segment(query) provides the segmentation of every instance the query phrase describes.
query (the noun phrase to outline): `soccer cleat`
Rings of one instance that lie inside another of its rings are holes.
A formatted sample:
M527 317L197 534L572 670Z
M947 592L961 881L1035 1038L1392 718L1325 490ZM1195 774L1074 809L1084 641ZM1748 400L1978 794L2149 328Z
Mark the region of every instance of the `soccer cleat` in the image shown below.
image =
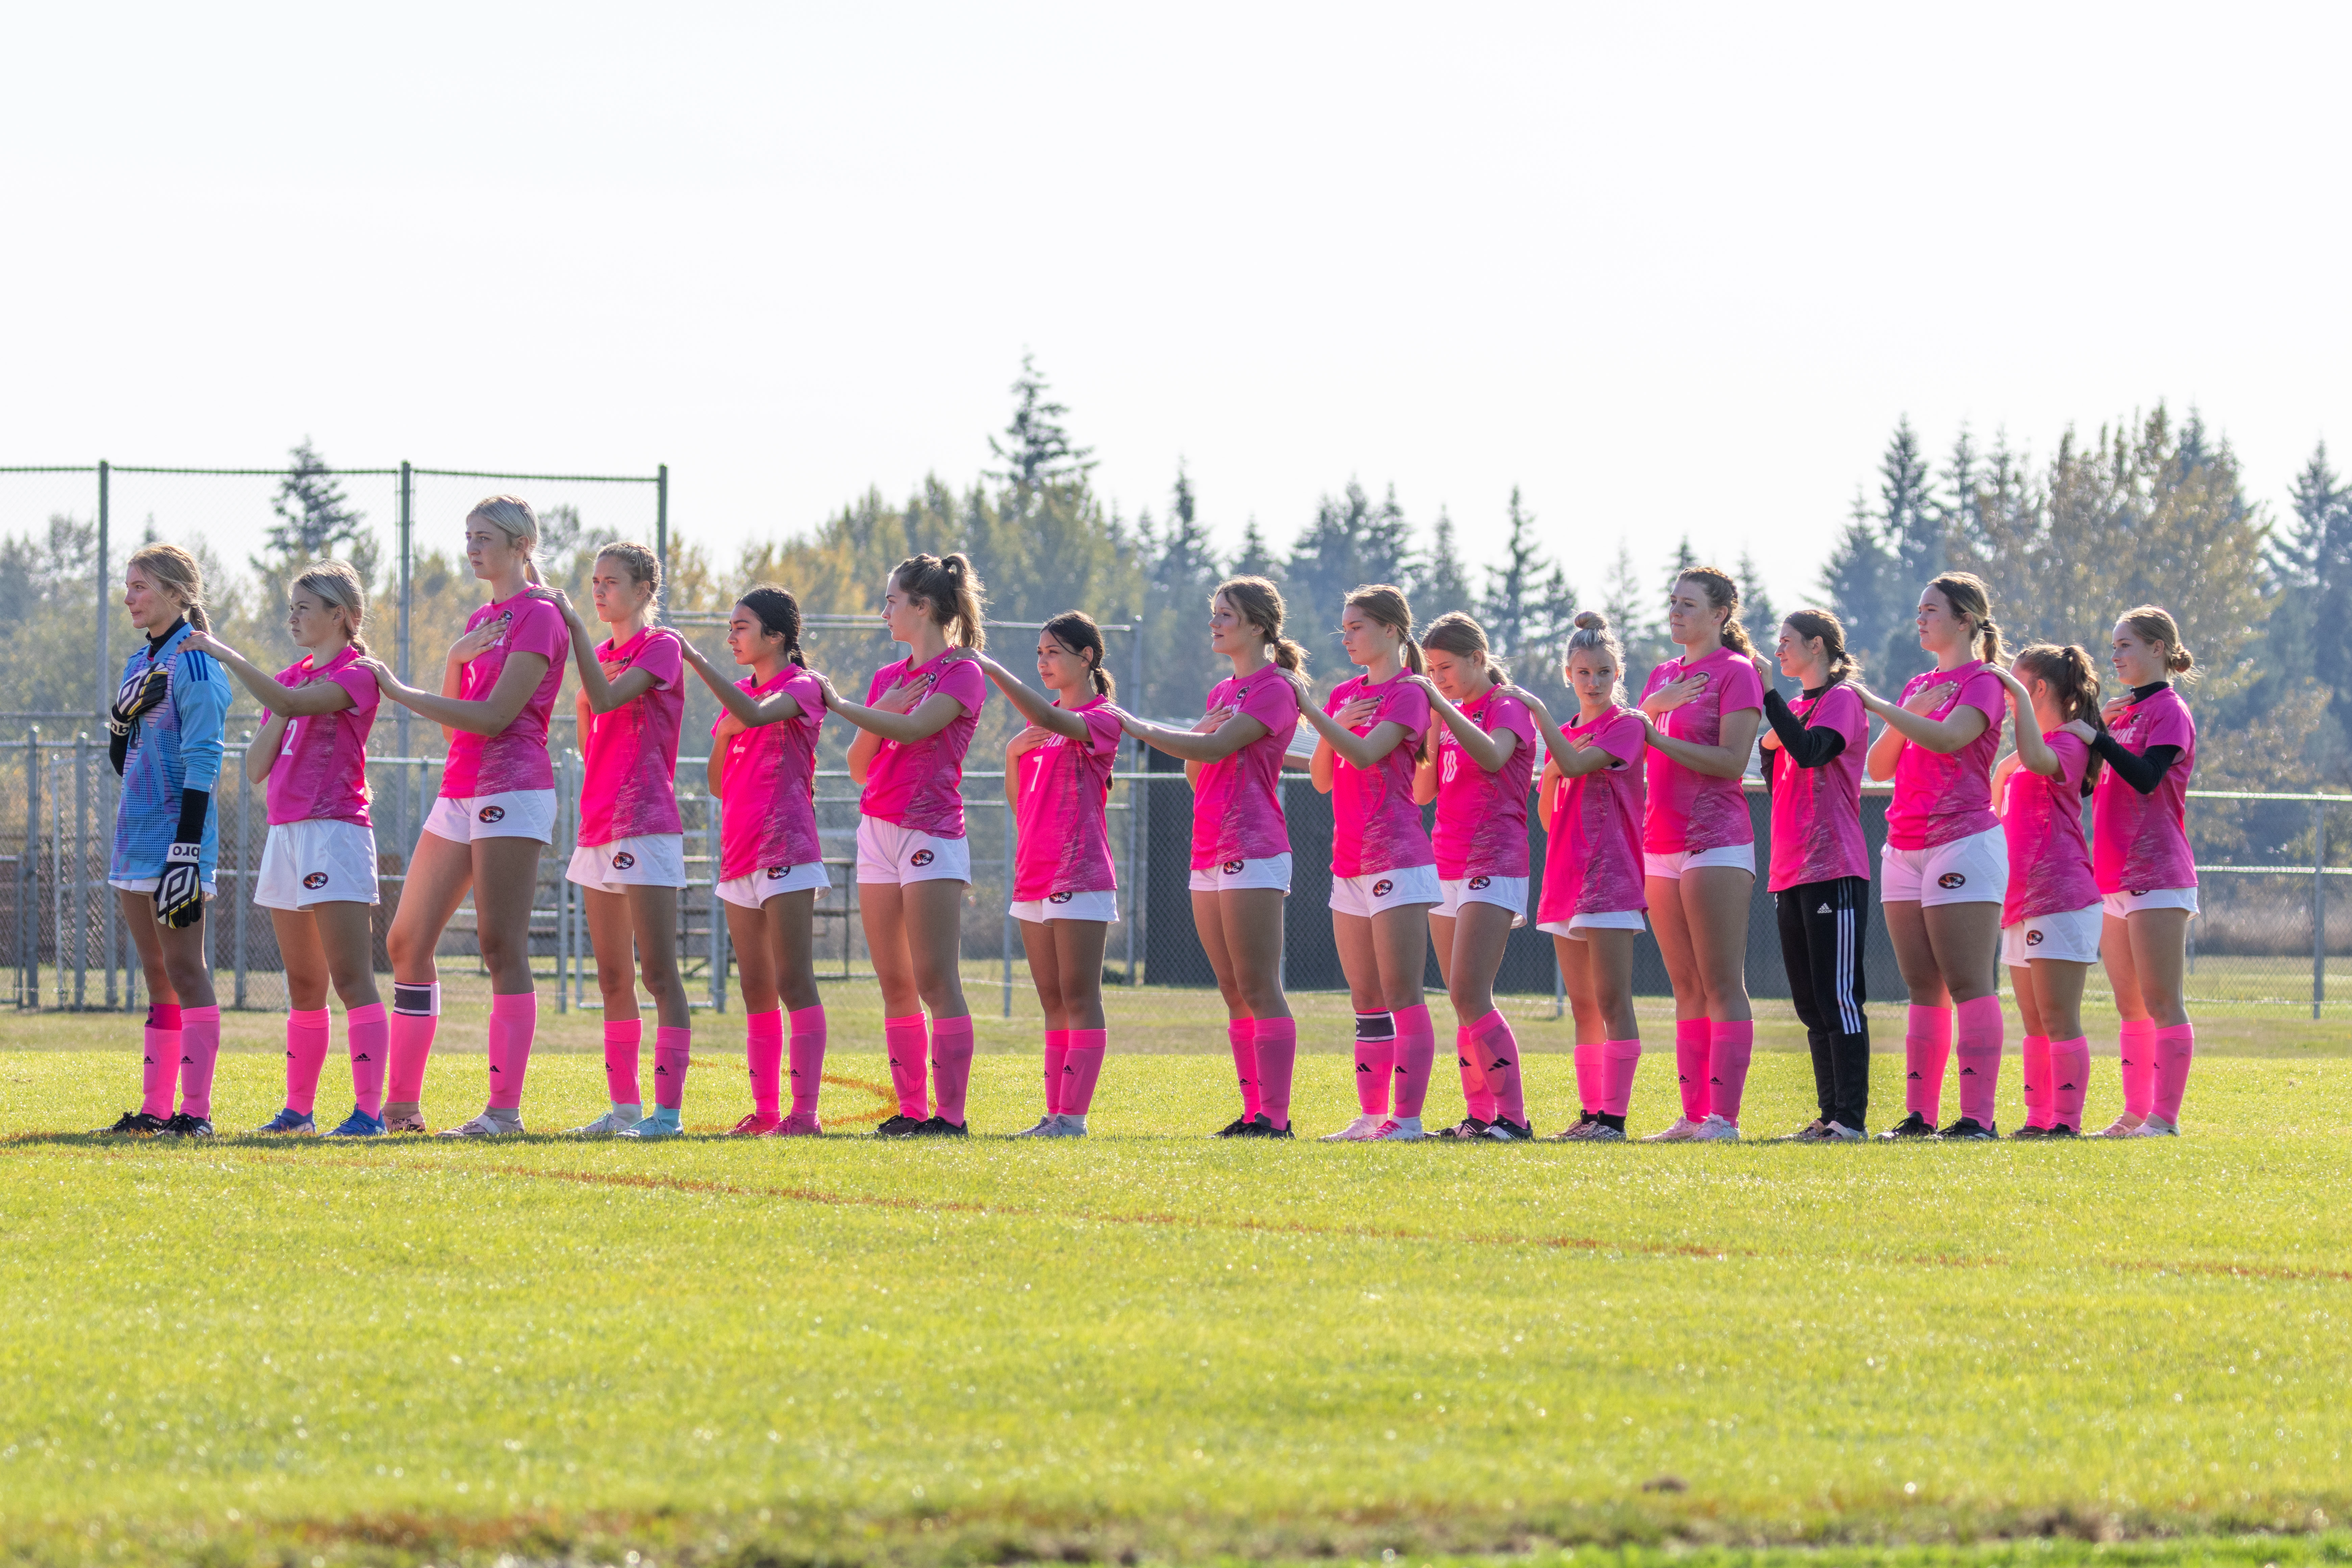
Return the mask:
M1386 1118L1365 1114L1360 1114L1347 1125L1335 1132L1320 1136L1320 1141L1332 1142L1370 1141L1381 1137L1381 1129L1386 1123Z
M1933 1137L1937 1131L1922 1113L1913 1110L1904 1120L1877 1135L1879 1141L1894 1141L1906 1139Z
M341 1123L325 1135L338 1137L371 1137L383 1135L387 1131L386 1122L382 1118L371 1116L355 1107L352 1112Z
M412 1102L407 1104L389 1103L384 1107L383 1120L387 1133L426 1133L430 1131L422 1114L421 1105Z
M1625 1142L1628 1134L1621 1128L1597 1119L1579 1134L1577 1141L1606 1142Z
M209 1119L191 1115L184 1111L173 1116L164 1124L163 1132L166 1136L212 1138L215 1132Z
M1457 1124L1444 1135L1460 1139L1476 1139L1485 1137L1490 1124L1473 1117L1465 1117L1464 1121Z
M1262 1112L1252 1120L1247 1131L1240 1135L1244 1137L1276 1139L1292 1139L1295 1135L1292 1127L1286 1123L1277 1127L1265 1113Z
M1810 1143L1825 1141L1825 1121L1818 1118L1793 1132L1769 1141L1777 1143Z
M166 1131L166 1120L141 1110L124 1113L112 1126L93 1130L99 1135L155 1136Z
M935 1115L918 1125L910 1135L918 1137L968 1137L968 1125L950 1121Z
M2011 1141L2039 1140L2049 1136L2050 1130L2038 1125L2029 1123L2019 1128L2008 1135Z
M2116 1121L2095 1136L2112 1138L2134 1136L2142 1121L2126 1111L2117 1117Z
M1689 1142L1738 1142L1739 1131L1736 1124L1719 1115L1711 1113L1690 1136Z
M270 1121L254 1130L256 1134L271 1135L293 1134L298 1135L315 1135L317 1131L312 1114L296 1111L289 1107L281 1109Z
M2150 1115L2127 1135L2137 1138L2171 1137L2179 1136L2178 1125L2155 1115Z
M1823 1133L1821 1141L1844 1142L1864 1141L1866 1135L1861 1131L1832 1121L1824 1124Z
M1597 1113L1587 1111L1581 1112L1579 1121L1554 1134L1549 1135L1549 1141L1587 1141L1591 1136L1591 1129L1600 1125Z
M923 1119L897 1112L876 1127L874 1135L877 1137L897 1138L912 1136L925 1125Z
M1662 1131L1648 1135L1641 1141L1651 1142L1664 1142L1691 1141L1696 1137L1699 1130L1705 1123L1684 1115Z
M510 1112L514 1119L510 1121L500 1119L487 1110L482 1113L455 1128L445 1130L436 1136L446 1139L480 1139L519 1134L523 1131L518 1113Z
M1062 1113L1055 1118L1055 1127L1047 1136L1084 1138L1089 1134L1085 1117L1067 1113Z
M639 1124L643 1118L628 1116L617 1110L610 1110L589 1123L569 1130L566 1135L576 1137L606 1137L622 1135Z
M639 1140L663 1140L683 1136L683 1127L674 1115L666 1117L658 1115L645 1117L618 1134L622 1138Z
M1999 1139L1997 1126L1985 1126L1969 1118L1962 1117L1935 1134L1940 1140L1961 1141L1983 1141Z
M813 1112L790 1112L779 1121L772 1131L773 1136L823 1136L824 1128L817 1115Z
M1049 1113L1043 1115L1038 1122L1031 1128L1013 1133L1013 1137L1026 1138L1057 1136L1060 1119L1058 1113Z
M1429 1136L1423 1129L1421 1117L1415 1116L1405 1118L1391 1118L1383 1121L1380 1130L1371 1141L1418 1141Z
M773 1134L781 1124L780 1119L754 1112L745 1116L729 1131L729 1136L758 1136Z
M1530 1125L1512 1122L1499 1115L1480 1136L1491 1141L1505 1142L1531 1141L1535 1138Z
M1248 1135L1250 1125L1250 1118L1246 1116L1238 1117L1223 1128L1210 1135L1219 1138L1230 1138Z

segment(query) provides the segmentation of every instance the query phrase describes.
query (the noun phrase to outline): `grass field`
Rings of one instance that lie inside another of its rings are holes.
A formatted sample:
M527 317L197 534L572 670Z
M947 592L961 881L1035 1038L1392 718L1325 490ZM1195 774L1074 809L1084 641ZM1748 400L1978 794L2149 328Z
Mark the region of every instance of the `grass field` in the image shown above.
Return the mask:
M2065 1563L2351 1561L2352 1067L2332 1026L2253 1014L2203 1022L2185 1139L2159 1143L1824 1148L1231 1145L1194 1136L1234 1113L1218 1054L1116 1055L1084 1142L687 1140L674 1144L113 1143L59 1132L110 1121L137 1083L121 1017L12 1018L0 1069L0 1559L17 1561L785 1563L1344 1557L1381 1562L1529 1552L1547 1561L1878 1561ZM602 1103L593 1015L550 1021L526 1108L535 1128L584 1120ZM257 1123L279 1100L275 1019L234 1016L217 1099L224 1129ZM1034 1059L1007 1047L976 1064L974 1127L1007 1131L1034 1118ZM836 1126L879 1112L884 1066L845 1006L826 1095ZM688 1121L723 1126L743 1100L731 1021L706 1019ZM1779 1131L1810 1114L1802 1056L1759 1051L1746 1124ZM1302 1062L1299 1126L1328 1130L1353 1110L1343 1056ZM1554 1029L1528 1028L1530 1101L1556 1127L1571 1078ZM482 1060L453 1048L436 1058L427 1106L445 1123L477 1108ZM1670 1053L1651 1056L1635 1099L1637 1127L1670 1115ZM2095 1079L2094 1114L2116 1103L2111 1058ZM477 1042L479 1022L456 1011L443 1039ZM1883 1057L1880 1110L1900 1098Z

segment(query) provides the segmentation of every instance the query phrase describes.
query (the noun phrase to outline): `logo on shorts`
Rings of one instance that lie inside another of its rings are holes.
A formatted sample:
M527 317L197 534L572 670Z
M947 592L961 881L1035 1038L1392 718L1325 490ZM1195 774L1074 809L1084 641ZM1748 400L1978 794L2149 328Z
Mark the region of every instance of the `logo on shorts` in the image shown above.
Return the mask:
M1226 875L1238 875L1244 868L1246 861L1240 859L1234 859L1223 863L1221 868L1222 872Z
M1478 876L1469 879L1467 886L1470 890L1484 890L1490 887L1493 878L1486 876Z
M2029 947L2038 945L2043 942L2045 933L2041 928L2030 928L2026 933L2025 942Z
M1371 893L1374 898L1386 898L1395 889L1392 879L1383 879L1372 884Z
M504 819L505 813L504 808L497 805L484 805L478 813L478 820L486 824L497 823Z
M1065 904L1070 901L1075 896L1072 891L1063 891L1049 896L1047 901L1055 904Z
M1940 888L1948 890L1959 889L1965 885L1967 879L1964 874L1954 871L1946 873L1938 878L1937 884Z
M624 870L634 868L636 860L631 852L621 851L614 854L612 858L612 864L615 869Z
M329 875L321 870L306 875L302 879L302 885L306 889L315 890L325 887L330 879Z
M918 868L927 867L932 863L935 858L934 852L927 847L916 851L910 858L910 864Z
M768 868L766 872L767 879L772 880L782 879L786 876L789 868L782 866L775 866Z

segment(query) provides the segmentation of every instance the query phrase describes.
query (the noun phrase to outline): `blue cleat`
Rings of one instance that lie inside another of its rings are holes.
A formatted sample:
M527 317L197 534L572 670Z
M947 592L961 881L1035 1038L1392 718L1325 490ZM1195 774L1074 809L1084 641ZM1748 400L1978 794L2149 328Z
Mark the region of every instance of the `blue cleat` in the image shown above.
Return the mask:
M290 1108L283 1108L268 1122L254 1130L257 1134L276 1135L289 1134L299 1135L315 1135L317 1131L313 1116L309 1113L297 1112Z
M387 1130L385 1121L382 1118L370 1116L355 1107L351 1115L326 1135L337 1137L373 1137L384 1135Z

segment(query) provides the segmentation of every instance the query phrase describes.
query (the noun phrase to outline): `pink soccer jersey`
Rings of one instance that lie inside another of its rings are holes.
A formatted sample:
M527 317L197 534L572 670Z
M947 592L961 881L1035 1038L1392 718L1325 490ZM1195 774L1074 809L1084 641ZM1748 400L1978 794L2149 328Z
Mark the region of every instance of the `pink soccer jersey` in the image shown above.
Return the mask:
M2100 901L2082 822L2082 783L2091 754L2087 744L2073 734L2055 732L2044 737L2061 764L2059 775L2047 778L2019 764L2007 775L2002 825L2009 855L2010 877L2002 913L2003 925L2084 909Z
M1945 671L1931 671L1913 678L1903 689L1898 707L1921 691L1940 689L1939 703L1925 716L1940 721L1963 704L1979 709L1989 721L1980 737L1955 753L1938 753L1906 741L1898 756L1887 818L1889 845L1906 850L1931 847L1990 830L1999 825L1990 805L1990 774L1999 751L2007 696L1999 678L1979 660Z
M1450 727L1437 723L1437 790L1433 847L1440 878L1449 880L1480 877L1526 878L1530 872L1527 823L1528 790L1540 748L1532 718L1524 704L1496 687L1460 708L1486 733L1509 732L1519 738L1502 768L1489 773L1464 751Z
M2144 796L2111 770L2104 770L2094 793L2094 841L2097 887L2104 892L2138 892L2198 886L2193 856L2185 833L2185 796L2195 763L2196 731L2190 712L2176 689L2168 685L2126 709L2109 729L2126 751L2140 754L2158 745L2179 746L2181 753L2151 794Z
M1203 764L1196 778L1191 866L1194 869L1288 854L1290 846L1280 798L1280 773L1283 759L1300 721L1297 694L1284 674L1270 667L1246 679L1229 677L1216 684L1207 698L1204 713L1226 708L1261 721L1268 733L1223 760Z
M308 656L275 677L279 684L292 689L324 680L342 687L352 697L352 706L329 714L290 718L266 785L266 805L268 823L275 825L310 820L335 820L370 826L365 747L381 699L373 675L352 668L361 655L348 646L324 666L315 668Z
M1811 770L1797 766L1783 748L1766 752L1772 769L1771 843L1769 889L1775 892L1807 883L1869 875L1868 857L1860 823L1860 790L1867 749L1868 717L1857 693L1848 685L1837 683L1814 699L1801 699L1790 707L1809 727L1833 730L1843 737L1843 748L1828 763Z
M1122 733L1120 720L1099 695L1073 710L1086 720L1087 734L1081 742L1053 735L1018 758L1017 847L1013 900L1020 902L1042 900L1074 892L1110 890L1117 887L1108 837L1106 808L1110 778Z
M961 766L986 696L987 681L979 666L952 647L918 668L908 659L878 668L870 681L866 702L869 707L891 688L914 684L922 691L914 707L938 693L956 699L962 711L941 730L918 742L884 742L869 765L860 809L866 816L940 838L962 838L966 832L961 793Z
M761 687L752 676L734 683L758 701L781 691L800 703L800 717L740 731L726 739L722 776L720 880L730 880L766 869L810 864L822 858L813 805L815 754L825 707L823 690L815 678L802 667L786 662L772 683Z
M467 618L467 632L506 616L511 622L491 647L463 667L459 698L484 701L492 693L512 653L540 654L548 660L546 673L513 721L499 734L486 737L459 730L449 741L441 789L443 797L460 798L553 787L553 773L548 752L549 721L561 687L571 644L567 624L551 601L528 589L509 599L488 603Z
M1434 852L1412 795L1421 741L1432 720L1426 691L1400 676L1376 687L1362 676L1339 683L1323 707L1330 714L1360 695L1378 699L1379 709L1352 731L1362 736L1382 722L1397 722L1406 730L1404 740L1370 768L1357 768L1343 758L1334 757L1332 875L1351 878L1434 863Z
M1554 781L1553 805L1538 916L1538 924L1565 923L1577 914L1646 910L1643 841L1646 782L1642 763L1648 734L1639 713L1614 708L1586 725L1571 725L1564 732L1570 740L1602 749L1616 760L1596 772Z
M609 638L593 652L610 681L631 669L644 669L655 679L651 689L610 711L593 716L584 746L579 844L594 847L629 837L682 832L674 784L684 704L682 642L677 632L649 626L617 648Z
M1647 757L1647 814L1643 847L1650 853L1663 854L1718 848L1754 842L1753 827L1740 779L1703 774L1653 749ZM1697 745L1719 745L1724 715L1762 707L1762 687L1754 666L1748 657L1726 647L1697 659L1676 658L1654 669L1642 693L1644 700L1661 686L1690 675L1706 675L1707 684L1696 696L1667 714L1659 728L1671 738Z

